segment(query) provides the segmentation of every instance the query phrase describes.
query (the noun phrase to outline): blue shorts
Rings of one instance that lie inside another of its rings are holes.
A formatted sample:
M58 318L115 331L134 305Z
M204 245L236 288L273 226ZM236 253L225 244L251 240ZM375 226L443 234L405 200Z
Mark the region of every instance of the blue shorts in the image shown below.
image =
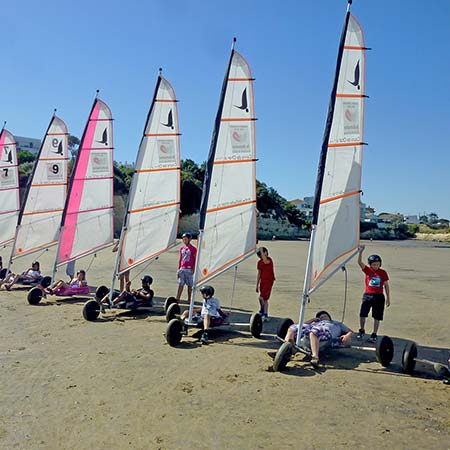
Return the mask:
M178 281L178 285L181 286L188 285L186 286L192 287L193 285L193 271L190 269L179 269L177 273Z

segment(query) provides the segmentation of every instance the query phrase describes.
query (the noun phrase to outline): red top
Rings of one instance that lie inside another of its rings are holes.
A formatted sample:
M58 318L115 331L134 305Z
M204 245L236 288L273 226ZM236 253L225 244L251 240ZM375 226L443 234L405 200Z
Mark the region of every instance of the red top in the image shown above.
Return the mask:
M187 245L182 245L179 250L180 257L179 260L179 268L182 269L189 269L193 270L195 266L195 262L196 258L197 250L193 245L189 244Z
M257 264L257 268L260 273L260 280L263 281L274 281L275 279L274 271L274 267L272 259L269 256L267 265L263 260L259 260Z
M369 294L383 294L384 283L389 280L387 272L382 269L379 269L375 272L371 267L366 265L362 271L366 274L365 281L366 287L365 292Z

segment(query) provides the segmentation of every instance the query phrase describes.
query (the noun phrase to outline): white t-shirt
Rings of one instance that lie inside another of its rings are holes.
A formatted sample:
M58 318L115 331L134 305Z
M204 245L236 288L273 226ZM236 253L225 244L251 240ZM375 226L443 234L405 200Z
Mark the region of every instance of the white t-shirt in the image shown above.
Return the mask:
M213 297L206 299L203 300L203 301L201 313L201 316L208 314L213 317L221 317L219 312L220 306L219 300Z

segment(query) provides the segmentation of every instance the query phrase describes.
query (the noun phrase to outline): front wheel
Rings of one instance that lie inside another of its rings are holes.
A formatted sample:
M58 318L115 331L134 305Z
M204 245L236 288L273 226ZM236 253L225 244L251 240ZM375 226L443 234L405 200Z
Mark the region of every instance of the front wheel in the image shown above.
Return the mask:
M172 303L169 307L166 312L166 321L169 322L182 312L181 311L179 304L175 303Z
M282 371L286 368L287 364L290 360L292 355L292 344L289 342L284 342L279 349L275 356L273 364L273 368L274 372Z
M181 341L182 339L182 329L183 327L181 321L177 319L173 319L168 323L166 331L166 340L169 345L173 347L177 346Z
M29 304L32 305L38 305L41 300L43 296L43 292L40 287L35 287L28 292L27 299Z
M394 352L394 347L393 342L391 338L387 336L383 336L377 343L376 349L376 353L377 359L383 367L388 367L392 361Z
M255 338L259 338L262 332L263 328L262 316L258 313L253 313L250 319L250 331L251 333Z
M171 297L166 298L165 302L164 303L164 311L166 314L171 304L177 303L177 301L175 297L169 296Z
M100 307L99 303L95 300L90 300L85 303L85 304L83 308L83 316L85 320L90 321L95 321L98 317L100 313Z
M280 339L284 340L285 337L290 326L294 324L294 322L293 320L289 318L284 318L286 319L283 319L279 326L277 331L277 335Z
M99 301L103 300L104 297L108 294L109 294L110 290L107 286L103 285L101 285L96 289L95 294L96 299Z

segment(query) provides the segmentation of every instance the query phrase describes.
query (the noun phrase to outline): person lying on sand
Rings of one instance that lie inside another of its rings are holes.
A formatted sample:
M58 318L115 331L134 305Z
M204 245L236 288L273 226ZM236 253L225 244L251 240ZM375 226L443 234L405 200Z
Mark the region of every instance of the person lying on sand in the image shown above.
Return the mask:
M40 265L38 261L33 261L31 267L25 271L21 274L15 274L11 272L8 275L0 284L0 287L3 283L8 291L9 291L15 283L30 284L37 283L42 278L40 270Z
M319 352L322 342L331 344L331 341L339 338L344 346L349 346L351 342L352 330L342 322L333 321L329 313L325 311L319 311L314 318L307 321L302 325L301 334L301 338L305 340L305 344L311 351L311 363L314 367L318 367L319 363ZM290 326L285 337L285 342L295 343L298 331L298 325L295 324Z
M83 269L77 272L77 276L73 278L70 282L67 283L62 280L57 281L50 287L45 289L45 292L49 294L54 294L59 291L66 289L76 289L81 288L87 286L86 273Z

